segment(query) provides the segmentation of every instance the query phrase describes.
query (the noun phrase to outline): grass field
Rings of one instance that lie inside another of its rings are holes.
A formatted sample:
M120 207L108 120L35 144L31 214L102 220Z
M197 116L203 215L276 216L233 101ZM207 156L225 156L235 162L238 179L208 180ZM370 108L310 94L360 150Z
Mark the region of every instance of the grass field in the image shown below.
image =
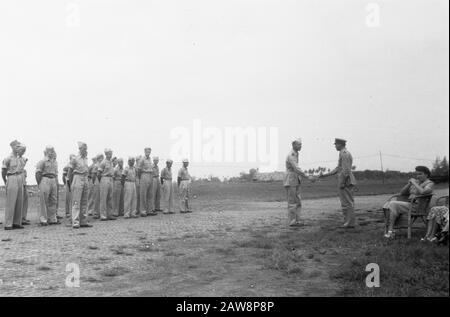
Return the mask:
M306 182L303 186L305 228L290 230L285 226L285 193L281 183L194 183L192 191L196 198L192 202L195 212L188 218L177 215L168 220L162 216L151 219L137 219L134 225L122 220L100 224L96 221L92 230L80 233L77 239L86 239L88 244L72 245L71 230L63 227L43 229L31 227L33 236L27 235L27 229L21 232L19 241L14 231L6 236L4 232L0 232L5 248L0 253L4 261L0 267L8 266L8 273L17 269L17 279L26 278L18 265L25 260L27 269L32 269L30 255L20 256L11 244L17 240L20 249L29 245L30 253L41 248L53 256L36 262L36 269L50 280L55 276L54 271L67 259L78 253L88 264L90 272L84 279L84 294L98 295L155 296L272 296L449 296L449 248L419 242L424 232L424 225L413 231L413 238L408 241L402 233L394 241L387 241L382 237L384 221L379 208L384 200L403 186L404 181L389 182L383 186L379 181L360 181L356 199L358 227L352 230L338 229L342 219L336 194L336 184L333 179L312 184ZM365 287L365 266L369 263L378 263L381 275L381 288L369 288ZM55 241L61 241L61 250L50 249L45 243L49 234L55 234ZM37 197L32 197L30 205L30 219L36 223ZM58 283L42 288L49 295L57 295ZM437 185L437 195L448 194L448 184ZM139 271L123 269L141 262L145 264ZM4 193L0 197L0 216L3 221ZM52 284L41 276L42 283ZM60 213L63 205L61 196Z

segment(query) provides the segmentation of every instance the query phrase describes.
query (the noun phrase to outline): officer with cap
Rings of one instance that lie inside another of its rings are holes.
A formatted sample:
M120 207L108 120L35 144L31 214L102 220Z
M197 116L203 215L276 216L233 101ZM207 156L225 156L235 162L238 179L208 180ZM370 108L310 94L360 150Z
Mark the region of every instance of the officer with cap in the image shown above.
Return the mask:
M353 160L351 153L346 148L346 139L336 138L334 144L337 151L339 151L339 155L338 166L332 171L326 174L321 175L318 177L323 178L338 174L338 193L343 213L345 218L345 222L342 226L342 228L354 228L355 224L354 207L354 199L353 195L356 184L356 180L352 172Z
M284 182L284 186L286 190L287 194L288 212L288 223L290 227L298 227L303 226L300 220L301 211L302 205L301 196L301 192L300 188L301 186L302 178L305 178L313 182L316 180L311 176L307 176L300 168L298 164L299 162L299 153L302 148L302 141L300 138L292 141L292 149L287 156L286 161L286 172Z
M68 183L68 171L70 166L70 162L77 156L73 154L72 153L69 157L69 162L63 169L62 179L65 189L65 215L67 219L71 219L72 212L71 211L72 198L72 194L70 190L70 187Z

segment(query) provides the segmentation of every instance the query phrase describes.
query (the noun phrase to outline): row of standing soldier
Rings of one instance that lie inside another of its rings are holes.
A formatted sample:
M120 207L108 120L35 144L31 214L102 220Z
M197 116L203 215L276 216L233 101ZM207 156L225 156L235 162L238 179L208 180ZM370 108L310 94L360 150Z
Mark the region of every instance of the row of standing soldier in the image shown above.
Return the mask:
M91 227L86 216L90 215L103 221L114 220L118 217L131 218L151 216L156 215L158 211L168 214L174 214L174 194L172 178L172 160L167 160L165 168L159 172L158 157L150 158L151 149L146 147L144 156L132 157L128 158L128 166L124 167L123 159L112 158L113 151L109 149L105 149L105 155L101 154L92 159L92 164L88 166L87 153L87 145L82 142L78 142L79 154L70 156L69 163L64 167L62 179L65 187L65 213L73 228ZM26 173L25 166L27 161L23 156L27 148L17 140L10 143L13 152L3 161L2 176L6 186L6 195L5 230L20 229L31 222L27 221L28 200L28 193L26 189ZM56 159L56 152L52 146L47 146L44 153L44 159L37 164L35 177L39 188L39 225L44 226L56 224L60 224L58 213L59 190L58 179L58 165ZM179 171L177 180L180 198L180 213L192 212L189 207L190 187L191 180L188 170L189 161L185 159L182 167ZM161 198L164 205L164 211L161 207Z

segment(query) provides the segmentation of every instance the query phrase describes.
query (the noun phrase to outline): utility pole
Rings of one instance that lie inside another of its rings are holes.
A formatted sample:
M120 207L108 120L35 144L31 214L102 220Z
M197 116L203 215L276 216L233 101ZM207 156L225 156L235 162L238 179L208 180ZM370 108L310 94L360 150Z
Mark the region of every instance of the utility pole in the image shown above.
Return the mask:
M383 167L383 163L381 150L379 151L380 161L381 166L382 178L382 183L384 186L385 182L385 176Z

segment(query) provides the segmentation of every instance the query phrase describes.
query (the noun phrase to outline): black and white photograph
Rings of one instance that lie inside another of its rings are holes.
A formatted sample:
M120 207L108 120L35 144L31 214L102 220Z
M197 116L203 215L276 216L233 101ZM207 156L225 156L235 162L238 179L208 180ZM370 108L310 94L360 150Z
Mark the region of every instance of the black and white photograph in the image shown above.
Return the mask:
M290 299L384 297L449 297L449 1L441 0L1 0L0 5L0 280L0 297L115 297L164 298L170 301L151 301L169 312L195 312L204 316L215 312L285 312Z

